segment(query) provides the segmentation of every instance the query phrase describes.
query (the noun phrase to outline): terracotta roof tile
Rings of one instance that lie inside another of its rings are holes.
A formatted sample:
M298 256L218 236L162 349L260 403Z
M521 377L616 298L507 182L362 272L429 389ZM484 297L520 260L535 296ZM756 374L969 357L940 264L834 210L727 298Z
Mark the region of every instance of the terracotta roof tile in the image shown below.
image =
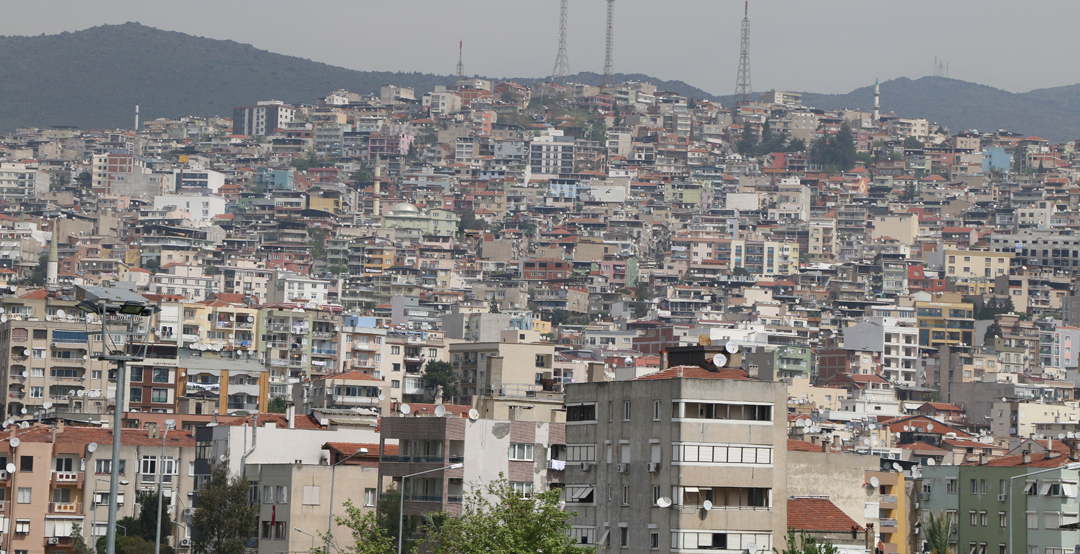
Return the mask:
M862 530L861 526L829 500L825 498L789 498L787 502L788 529L812 531L843 532L849 532L854 528Z
M669 368L667 370L639 377L633 380L649 380L683 378L720 379L747 380L750 378L748 372L740 369L725 368L717 371L709 370L703 368L699 366L687 365L682 365Z

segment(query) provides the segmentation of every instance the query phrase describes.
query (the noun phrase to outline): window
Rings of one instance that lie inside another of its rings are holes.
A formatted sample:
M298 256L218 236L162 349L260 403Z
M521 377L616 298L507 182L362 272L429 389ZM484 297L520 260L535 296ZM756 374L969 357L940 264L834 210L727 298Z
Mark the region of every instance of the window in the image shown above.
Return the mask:
M134 403L142 403L143 399L143 387L131 387L129 395L129 402Z
M1026 512L1027 520L1027 529L1031 530L1035 530L1039 529L1038 520L1038 512Z
M31 503L32 493L32 487L19 487L17 494L17 503Z
M533 461L533 444L517 443L512 443L509 448L509 459L517 461Z
M631 401L624 401L624 414L623 421L630 421L631 417Z
M653 421L660 421L661 417L661 401L655 400L654 402Z
M391 388L400 388L400 380L392 380L391 383Z
M152 390L152 394L151 403L169 403L169 398L168 389L160 388L154 388Z
M260 536L263 539L272 539L272 527L270 521L262 521L262 532Z
M263 504L273 504L275 496L274 495L274 486L264 485L263 488Z
M620 548L629 548L629 531L628 527L620 527Z
M97 459L95 462L95 473L100 474L111 474L112 460L110 459ZM120 460L119 465L119 474L125 474L125 460Z
M623 484L622 489L622 505L629 505L629 492L628 485Z
M1007 528L1008 521L1007 512L999 512L999 527L1003 528Z
M970 521L970 525L974 526L978 525L978 521L977 512L975 511L969 511Z
M395 345L391 345L391 355L398 355L401 353L400 346Z
M976 479L970 479L970 494L978 494L978 480Z
M30 530L30 519L17 519L16 522L15 533L20 534L28 534ZM24 550L22 551L24 554L28 551Z
M33 338L36 340L46 340L48 337L48 329L33 329Z
M32 357L35 359L46 359L46 349L38 349L34 348L36 349L32 349Z
M40 386L30 386L29 398L43 398L44 394L44 387Z
M371 507L375 506L376 500L376 488L365 488L365 507Z
M984 527L988 525L988 516L986 511L980 511L980 525Z
M659 533L650 533L650 550L659 550Z
M170 371L166 368L155 368L153 371L152 379L154 383L169 383L169 375Z
M288 486L277 486L277 503L288 503Z
M981 479L980 482L980 490L981 494L987 494L988 491L987 482L985 479Z
M533 484L530 482L510 482L517 494L523 498L527 498L531 496Z
M544 368L546 367L546 357L543 355L535 355L535 367Z
M33 456L20 456L20 465L19 470L25 472L33 472Z
M69 488L59 487L52 490L52 502L57 503L67 503L71 502L71 489Z
M130 377L130 381L134 383L139 383L143 382L143 368L136 366L130 369L131 373Z
M69 472L73 471L73 458L56 458L54 464L54 471L61 472Z

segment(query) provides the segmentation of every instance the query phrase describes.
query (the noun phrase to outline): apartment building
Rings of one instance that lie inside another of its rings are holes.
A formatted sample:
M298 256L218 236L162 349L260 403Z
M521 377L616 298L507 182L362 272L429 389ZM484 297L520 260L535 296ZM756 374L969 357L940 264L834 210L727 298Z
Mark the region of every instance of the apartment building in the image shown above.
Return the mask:
M349 410L357 408L367 408L383 414L390 414L391 400L386 393L389 388L389 383L360 370L352 370L316 378L309 382L297 383L292 386L292 396L302 413L311 413L315 408Z
M973 304L963 303L959 294L947 293L930 296L925 293L919 293L918 297L933 298L927 301L919 300L915 301L916 316L919 332L919 345L937 348L945 344L956 345L962 344L969 345L974 344L974 315Z
M292 122L296 115L296 108L275 100L261 101L253 106L241 106L233 108L233 134L251 136L262 136L274 134L281 128Z
M843 329L844 346L848 349L872 351L878 353L878 361L882 376L893 383L914 385L922 381L921 352L919 341L919 330L915 325L915 318L896 318L874 317L859 321Z
M112 433L110 429L65 426L61 420L55 427L39 425L13 431L0 449L0 463L15 465L14 473L1 472L0 486L6 531L0 540L6 552L68 552L72 545L72 534L75 524L82 529L86 543L91 544L106 534L110 496L110 482ZM190 549L190 525L183 524L192 506L193 479L187 477L194 458L195 440L184 430L171 430L166 437L153 425L146 429L123 429L119 462L120 484L116 499L119 517L137 516L140 507L136 503L137 492L156 490L160 478L166 509L175 525L170 542L180 553Z
M341 333L341 366L338 371L358 370L380 378L386 372L382 365L387 350L386 343L387 329L376 326L376 319L372 317L345 316Z
M303 379L335 372L340 368L339 355L339 345L342 319L339 310L303 308L296 304L280 303L261 306L257 319L259 341L258 346L259 358L270 372L272 394L277 397L289 394L288 379L292 378Z
M573 540L583 545L614 547L632 553L661 549L675 551L706 549L741 551L753 545L757 552L781 545L787 524L786 442L786 385L749 379L744 371L728 369L711 370L697 366L678 366L631 381L576 383L567 386L565 509L577 512L571 519Z
M49 189L50 177L48 173L34 166L22 163L0 163L0 197L6 201L18 201L30 200L46 193Z
M460 380L460 395L469 399L478 396L507 396L524 398L530 395L536 396L537 391L552 390L556 378L561 383L564 376L561 371L554 368L555 347L553 343L528 341L531 334L535 340L536 332L511 330L501 332L502 341L480 343L468 342L456 343L449 346L450 361Z
M238 353L227 351L181 349L178 354L176 379L185 386L174 391L166 387L152 389L155 397L161 393L163 402L175 395L184 397L175 401L182 413L226 415L231 414L261 413L266 411L270 388L270 372L254 358L242 357Z
M390 388L387 395L392 401L399 402L406 400L405 395L415 395L424 394L422 383L422 376L425 364L429 361L449 361L448 345L441 332L429 331L415 331L404 329L391 329L386 336L387 353L384 357L385 362L381 365L382 377L389 380Z
M421 416L385 418L381 424L379 470L379 490L396 489L404 493L404 514L408 517L431 512L444 511L456 516L461 513L463 497L470 493L470 488L495 480L501 472L521 494L526 495L562 485L566 468L565 425L561 423L544 423L448 417ZM463 464L461 468L445 470L406 480L402 489L401 476L452 465ZM394 441L398 442L396 449L389 445Z

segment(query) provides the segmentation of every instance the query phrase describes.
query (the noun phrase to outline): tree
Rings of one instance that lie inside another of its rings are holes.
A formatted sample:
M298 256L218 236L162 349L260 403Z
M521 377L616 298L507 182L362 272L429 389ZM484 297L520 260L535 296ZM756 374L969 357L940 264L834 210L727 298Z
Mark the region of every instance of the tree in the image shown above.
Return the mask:
M943 510L935 514L931 512L929 516L923 523L924 536L926 541L926 545L930 554L950 554L950 536L952 521L951 516L948 512Z
M137 499L140 509L137 520L137 530L128 529L129 536L136 535L141 537L152 545L156 539L156 529L154 523L158 515L158 493L151 491L137 493ZM172 531L172 523L168 515L167 510L163 509L159 523L162 541L165 541Z
M374 173L370 167L364 164L351 175L351 179L357 182L363 183L372 182L374 181Z
M423 388L429 392L434 400L438 390L438 387L442 386L442 399L449 400L458 394L458 387L459 377L454 373L452 365L448 362L436 360L429 360L425 366L422 381Z
M72 528L71 536L72 538L72 551L76 554L92 554L93 550L86 543L83 536L83 531L81 525L77 523L75 523Z
M794 529L789 529L786 536L786 548L781 551L777 551L775 547L773 549L774 553L783 554L836 554L839 552L836 546L831 543L825 541L821 541L807 534L805 530L797 536Z
M258 530L258 506L253 506L249 498L250 482L238 475L230 475L226 461L212 466L209 482L199 489L191 522L194 539L192 547L195 554L244 554L250 538L255 536Z
M44 285L47 277L47 269L48 255L44 254L39 257L38 264L25 279L17 280L14 284L20 284L39 287Z
M500 472L499 478L485 485L483 489L476 487L466 496L461 516L447 520L436 530L432 531L425 546L434 554L506 554L526 552L542 552L546 554L591 554L595 549L576 545L569 537L569 518L576 514L564 512L560 505L562 490L557 488L522 495ZM485 493L497 500L490 501Z
M805 141L801 138L794 138L788 143L787 150L789 152L802 152L806 150L806 145Z
M154 554L154 546L153 541L148 541L139 536L117 534L115 544L115 554ZM98 554L106 554L106 536L101 536L96 543L96 549ZM174 554L174 549L170 546L166 544L162 544L160 550L160 554Z
M648 281L639 277L636 287L635 292L634 318L639 318L644 317L647 313L650 305L649 302L652 298L652 291Z
M335 516L335 525L347 527L351 533L354 545L350 548L344 549L336 547L338 552L348 552L354 554L394 554L396 550L396 535L391 536L384 527L379 526L376 512L370 511L365 512L353 504L351 500L346 500L343 505L346 510L346 516ZM327 537L320 533L324 543Z
M395 541L398 535L399 522L402 522L403 552L412 552L416 546L410 538L417 530L417 519L408 517L401 519L400 514L400 494L398 490L391 489L387 491L379 501L376 516L376 525Z
M904 141L903 146L905 149L916 150L920 150L924 148L924 144L916 138L911 136L907 136Z
M279 396L275 396L269 400L268 405L267 411L270 413L285 413L287 408L287 402L285 398Z
M487 229L487 222L477 218L474 211L470 209L467 209L462 212L459 219L459 230L463 232L467 230L482 230Z
M307 244L311 247L310 252L311 260L322 260L325 254L325 244L327 236L327 230L322 228L317 227L309 230L309 234L310 238Z

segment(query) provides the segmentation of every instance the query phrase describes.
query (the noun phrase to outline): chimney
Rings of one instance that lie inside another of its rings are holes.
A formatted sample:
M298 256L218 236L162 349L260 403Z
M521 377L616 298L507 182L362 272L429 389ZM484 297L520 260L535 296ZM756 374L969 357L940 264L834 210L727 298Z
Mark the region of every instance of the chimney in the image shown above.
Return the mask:
M1022 453L1022 463L1026 465L1031 463L1031 451L1029 450L1024 450Z
M1070 451L1069 458L1073 461L1080 461L1080 449L1075 441L1069 443Z
M822 440L821 444L822 452L824 453L828 453L830 449L830 445L828 441Z
M287 404L286 415L289 429L295 429L295 405L292 401Z

